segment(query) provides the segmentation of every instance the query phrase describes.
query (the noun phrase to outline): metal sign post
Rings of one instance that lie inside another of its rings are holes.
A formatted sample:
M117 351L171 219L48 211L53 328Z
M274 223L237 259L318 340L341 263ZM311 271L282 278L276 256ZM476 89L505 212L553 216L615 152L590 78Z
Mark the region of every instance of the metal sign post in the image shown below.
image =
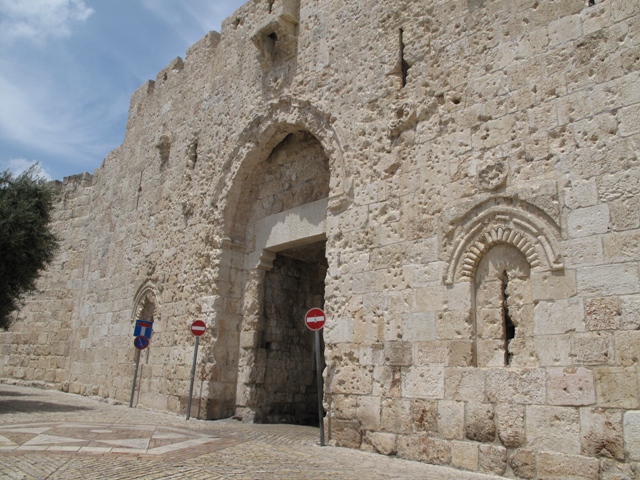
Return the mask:
M149 338L142 335L138 335L134 340L134 345L137 350L135 367L133 380L129 407L132 408L138 371L139 367L141 350L147 348L149 344Z
M315 333L315 344L316 356L317 378L318 404L318 413L320 432L320 442L321 446L325 446L324 435L323 407L322 402L323 393L322 390L323 385L322 378L320 344L320 333L326 321L326 316L323 310L316 308L312 308L305 314L305 323L307 327Z
M191 326L191 330L192 334L196 337L191 375L187 411L186 416L186 420L189 420L190 416L192 401L192 396L194 383L198 349L200 336L203 335L206 329L206 324L201 320L195 320Z

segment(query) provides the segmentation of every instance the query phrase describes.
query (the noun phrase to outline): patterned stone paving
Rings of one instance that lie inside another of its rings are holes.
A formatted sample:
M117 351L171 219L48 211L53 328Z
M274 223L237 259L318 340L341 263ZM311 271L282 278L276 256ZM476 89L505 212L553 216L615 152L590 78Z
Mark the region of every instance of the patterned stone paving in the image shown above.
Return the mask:
M250 425L231 420L207 421L193 419L186 421L183 416L118 405L112 405L89 398L54 391L0 384L0 479L21 480L152 479L323 480L330 478L338 480L395 480L408 479L435 480L476 480L501 478L480 474L460 471L349 449L318 446L318 428L289 425Z

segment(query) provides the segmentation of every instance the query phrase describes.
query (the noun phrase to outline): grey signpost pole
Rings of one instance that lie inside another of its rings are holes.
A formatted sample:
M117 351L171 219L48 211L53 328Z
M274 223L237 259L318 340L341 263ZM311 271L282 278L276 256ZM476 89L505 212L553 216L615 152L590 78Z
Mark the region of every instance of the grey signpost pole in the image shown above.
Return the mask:
M199 341L200 336L203 335L206 329L206 325L204 321L200 320L195 320L192 324L190 329L192 334L196 337L194 352L193 363L192 367L187 410L186 416L186 420L189 420L191 411L193 389L194 385L195 374Z
M320 433L320 442L321 446L325 446L324 437L324 427L323 416L324 412L322 403L323 393L322 389L323 385L322 378L321 355L320 346L321 348L320 335L326 321L326 316L323 310L319 308L311 308L306 314L304 319L306 327L315 332L316 367L317 375L318 413Z
M135 388L138 371L140 359L141 350L137 348L136 361L133 380L131 392L130 402L129 407L132 408L133 404L134 396L135 392Z
M194 383L196 366L197 356L199 341L200 336L196 336L194 352L193 363L191 373L190 387L189 392L186 420L189 420L190 416L192 401L192 396Z
M320 440L321 446L325 446L324 435L323 412L322 398L323 396L322 387L323 386L322 379L321 361L320 344L320 330L316 330L315 333L316 360L317 374L318 405L319 426L320 430Z

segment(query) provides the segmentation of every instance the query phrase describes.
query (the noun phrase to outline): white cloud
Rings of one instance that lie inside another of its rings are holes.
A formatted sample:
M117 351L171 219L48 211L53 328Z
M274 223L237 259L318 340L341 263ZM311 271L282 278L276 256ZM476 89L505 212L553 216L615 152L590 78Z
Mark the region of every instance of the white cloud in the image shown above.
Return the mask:
M1 162L2 166L1 171L7 169L11 171L15 177L19 175L31 167L37 164L36 171L36 175L43 178L49 181L53 179L50 173L47 168L42 165L37 161L33 160L29 160L22 158L14 158L16 159L11 159L7 162Z
M71 32L69 24L86 20L93 12L92 8L87 7L83 0L0 0L0 39L8 43L20 39L25 39L40 43L51 37L55 38L69 36Z

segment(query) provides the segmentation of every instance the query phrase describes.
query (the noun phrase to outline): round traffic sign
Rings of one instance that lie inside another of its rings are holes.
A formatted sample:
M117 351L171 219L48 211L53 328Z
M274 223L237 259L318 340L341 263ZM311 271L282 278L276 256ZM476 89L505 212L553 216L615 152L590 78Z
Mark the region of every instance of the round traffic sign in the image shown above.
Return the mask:
M191 332L194 336L198 337L204 334L206 329L206 325L204 321L200 320L197 320L192 323L191 328Z
M134 341L134 345L137 349L142 350L148 347L149 343L149 339L145 336L140 335L140 336L135 337Z
M312 308L306 313L305 318L305 323L308 328L313 331L320 330L324 327L326 319L325 313L322 309L318 308Z

